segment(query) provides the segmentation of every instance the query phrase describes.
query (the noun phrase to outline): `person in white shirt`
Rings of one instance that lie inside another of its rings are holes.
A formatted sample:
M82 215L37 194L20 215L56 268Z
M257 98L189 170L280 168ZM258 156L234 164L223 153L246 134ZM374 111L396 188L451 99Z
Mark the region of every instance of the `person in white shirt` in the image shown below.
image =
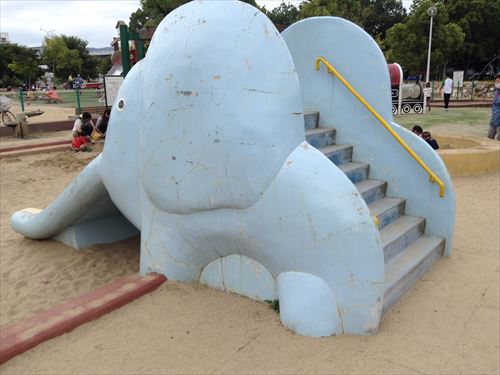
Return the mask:
M427 82L423 91L426 98L426 100L427 110L430 111L431 109L430 102L432 98L432 89L430 83L431 82Z
M88 112L84 112L81 116L77 118L74 124L72 131L73 138L81 136L87 137L89 139L94 129L94 125L92 121L92 115Z
M441 88L444 94L444 102L445 110L448 111L448 107L450 98L453 90L453 81L449 75L448 73L444 82Z

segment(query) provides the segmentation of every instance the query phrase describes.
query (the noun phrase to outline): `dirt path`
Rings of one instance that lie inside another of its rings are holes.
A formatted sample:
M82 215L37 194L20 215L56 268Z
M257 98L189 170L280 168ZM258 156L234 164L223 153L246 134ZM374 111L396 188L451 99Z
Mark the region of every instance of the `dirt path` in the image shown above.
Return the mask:
M45 343L10 361L0 368L2 374L68 374L235 373L353 373L430 374L459 373L490 374L499 372L499 174L454 179L457 197L457 222L452 257L440 260L385 316L378 334L373 336L346 336L318 339L303 337L287 331L280 323L278 315L265 305L240 297L211 290L196 283L186 285L168 282L153 293L70 333ZM97 151L77 155L68 151L0 160L0 225L0 324L17 321L40 309L44 309L138 270L139 242L137 238L116 244L95 246L79 253L55 241L31 241L18 235L9 228L9 216L15 210L29 206L43 207L51 201L91 158L97 155Z

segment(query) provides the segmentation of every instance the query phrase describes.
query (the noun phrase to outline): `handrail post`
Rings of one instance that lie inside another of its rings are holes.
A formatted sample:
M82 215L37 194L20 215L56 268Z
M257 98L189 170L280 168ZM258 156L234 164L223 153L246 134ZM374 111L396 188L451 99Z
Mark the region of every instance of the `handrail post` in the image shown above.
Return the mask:
M80 89L79 86L76 90L77 107L77 111L80 116L81 113L81 104L80 93Z
M19 92L19 96L20 102L21 110L23 113L25 109L24 106L24 93L22 88L20 88Z

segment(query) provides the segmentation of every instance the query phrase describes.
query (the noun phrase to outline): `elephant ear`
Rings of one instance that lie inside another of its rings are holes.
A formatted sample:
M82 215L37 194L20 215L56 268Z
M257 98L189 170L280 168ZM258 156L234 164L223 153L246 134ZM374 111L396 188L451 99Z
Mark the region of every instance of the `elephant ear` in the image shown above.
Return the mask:
M144 65L144 122L140 130L141 147L139 152L141 179L145 192L156 207L171 213L188 213L219 208L245 208L255 203L273 180L289 154L304 138L304 125L301 96L298 78L287 47L281 36L267 17L257 9L240 1L208 1L189 3L170 13L159 25L148 50Z
M136 227L140 229L140 212L138 167L139 129L144 117L142 102L143 74L143 61L140 61L130 70L118 92L116 100L112 107L110 118L106 134L106 139L99 171L102 180L113 201L127 219L133 223Z

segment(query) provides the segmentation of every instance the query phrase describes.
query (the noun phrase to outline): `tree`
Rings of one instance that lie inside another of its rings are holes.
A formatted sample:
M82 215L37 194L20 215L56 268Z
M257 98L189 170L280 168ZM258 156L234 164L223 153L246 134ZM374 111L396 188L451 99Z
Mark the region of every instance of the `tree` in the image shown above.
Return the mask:
M270 19L275 25L283 25L288 26L296 22L299 18L299 11L293 4L282 1L280 5L271 10L266 12L267 15Z
M99 61L99 65L98 70L99 70L99 74L104 75L111 69L112 65L111 59L109 58L104 58Z
M415 0L410 10L410 14L404 23L399 23L390 28L387 32L386 42L391 50L394 60L415 73L423 73L425 70L427 57L428 43L428 37L430 18L427 14L427 10L433 3L429 0ZM450 22L447 10L445 5L441 2L434 4L438 10L433 22L433 32L431 66L438 67L440 66L445 67L447 63L460 48L464 40L465 35L462 30L457 24Z
M26 78L28 82L27 86L31 88L31 83L33 78L35 78L40 71L39 66L39 62L35 52L33 54L26 56L22 58L16 57L8 66L8 68L17 75L24 78L26 81Z
M500 34L500 1L482 0L448 0L446 4L450 20L458 24L465 34L464 42L462 46L452 58L450 63L465 70L472 68L477 71L481 70L487 62L496 56L500 55L500 44L498 41Z
M374 38L379 39L383 42L386 36L386 31L395 24L402 22L405 20L407 14L401 0L361 0L361 5L364 10L365 8L365 18L363 24L364 29Z
M364 20L366 16L366 9L361 6L360 0L306 0L300 4L300 17L301 19L318 16L338 16L349 20L363 27Z
M66 75L68 71L81 71L82 61L79 56L78 50L70 50L61 36L45 36L43 44L43 48L42 59L50 66L51 66L55 77L65 80L69 75Z
M96 78L98 75L98 67L99 63L98 59L94 56L90 55L87 49L88 42L87 41L75 36L71 36L61 35L61 39L65 42L67 48L72 51L76 50L78 53L78 57L81 61L81 67L79 71L72 71L69 68L65 69L61 69L60 75L63 77L68 77L70 74L74 76L74 75L79 73L83 78L87 79Z
M30 86L32 80L36 78L39 71L38 65L39 67L40 62L36 51L27 47L11 43L13 44L0 44L0 84L2 87L13 86L19 86L24 83Z
M129 25L129 29L132 31L136 31L146 26L157 26L167 14L183 4L187 3L192 0L140 0L140 8L130 16ZM254 6L258 7L255 0L241 0Z

